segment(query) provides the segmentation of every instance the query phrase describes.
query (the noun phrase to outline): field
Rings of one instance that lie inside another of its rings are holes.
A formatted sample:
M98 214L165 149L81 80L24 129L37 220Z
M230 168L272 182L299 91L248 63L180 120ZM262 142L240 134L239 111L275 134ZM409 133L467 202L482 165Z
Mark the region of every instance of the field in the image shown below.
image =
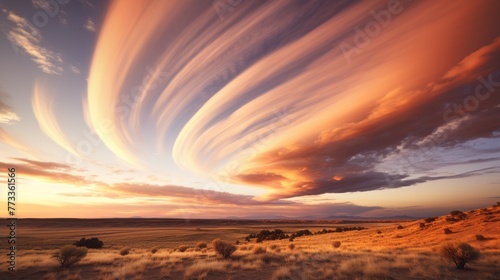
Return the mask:
M74 219L26 219L18 221L16 273L7 272L7 262L1 261L1 279L321 279L500 279L500 206L465 212L466 218L454 221L451 215L440 217L428 222L423 220L395 222L345 223L330 221L264 221L129 219L80 220ZM89 249L86 257L70 267L62 269L53 255L60 247L71 244L83 237L87 238L96 237L105 242L102 249ZM466 242L481 251L481 259L469 264L465 270L456 269L451 261L442 259L438 254L439 247L448 242ZM325 229L334 231L338 228L364 227L364 229L303 236L290 240L267 240L257 244L255 238L245 242L245 236L265 230L280 229L287 234L306 229L314 233ZM211 246L212 240L218 238L236 245L237 249L227 260L218 255ZM2 256L6 257L7 246L2 245ZM128 254L121 254L124 248L128 248Z

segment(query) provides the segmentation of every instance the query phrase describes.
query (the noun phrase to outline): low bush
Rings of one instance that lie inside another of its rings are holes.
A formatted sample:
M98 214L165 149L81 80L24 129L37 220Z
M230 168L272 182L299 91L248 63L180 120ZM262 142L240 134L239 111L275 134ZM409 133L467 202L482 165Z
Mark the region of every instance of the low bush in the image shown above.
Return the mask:
M184 252L190 247L185 245L180 245L178 248L178 249L180 252Z
M126 247L120 250L120 255L124 256L129 254L131 249L128 247Z
M451 211L450 214L452 217L458 220L465 220L467 217L468 216L464 213L460 211L456 210L455 211Z
M481 255L479 251L470 245L466 243L462 243L458 244L449 243L442 246L439 251L440 256L445 259L452 261L455 265L457 269L464 269L467 263L474 261L479 259Z
M475 236L477 241L484 241L487 239L482 235L477 235Z
M339 248L341 246L341 242L340 241L336 241L332 243L332 246L335 248Z
M267 255L263 255L261 259L265 264L269 264L274 263L279 264L284 262L284 257L279 255L269 254L265 254Z
M230 257L232 253L233 253L236 251L237 247L230 243L223 241L219 239L216 239L212 241L212 246L217 253L221 255L226 259Z
M154 254L159 251L158 250L155 246L154 248L151 249L151 253Z
M252 251L255 254L263 254L267 252L267 249L265 247L259 246L255 246Z
M398 225L397 228L398 229L403 229L403 226L402 225Z
M452 230L448 229L450 228L445 228L444 231L445 234L449 234L453 233Z
M70 266L78 262L84 258L87 254L87 250L88 249L79 247L72 245L67 245L61 248L60 248L58 252L54 254L54 258L61 264L61 267L65 268Z
M207 248L207 244L204 242L200 242L196 244L196 248L203 249L203 248Z
M424 220L426 223L430 223L435 221L437 219L434 217L427 217L429 218L425 218Z
M257 234L252 234L248 235L245 239L248 243L249 242L251 238L257 238L256 242L259 243L266 240L278 240L285 239L289 238L289 235L285 234L282 230L278 229L276 229L272 231L268 230L262 230Z
M104 243L97 238L93 237L89 239L82 238L78 241L72 244L78 247L84 247L94 249L98 249L102 247L103 247Z
M295 246L293 243L291 244L289 244L288 247L290 250L294 250Z

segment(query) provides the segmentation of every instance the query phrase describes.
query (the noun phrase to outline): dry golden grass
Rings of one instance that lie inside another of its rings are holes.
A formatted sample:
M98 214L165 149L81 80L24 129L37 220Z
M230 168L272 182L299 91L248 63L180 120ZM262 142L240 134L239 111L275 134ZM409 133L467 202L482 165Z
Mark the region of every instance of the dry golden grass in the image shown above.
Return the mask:
M441 217L421 227L423 220L371 226L368 230L330 233L296 238L293 243L286 240L266 242L259 244L252 242L238 245L238 249L226 261L211 248L204 248L200 243L210 242L212 234L202 235L203 231L212 233L217 232L216 228L194 230L189 226L183 230L179 227L172 231L157 229L155 235L148 229L145 234L130 231L127 237L120 228L101 228L105 234L92 234L105 242L104 248L96 250L89 249L89 253L82 261L67 269L61 269L56 260L51 257L58 247L78 240L83 234L77 235L73 229L57 229L59 236L71 236L45 242L43 246L39 245L31 234L37 231L33 228L20 232L20 239L26 244L20 244L17 257L18 269L15 276L21 279L100 279L106 280L126 279L351 279L497 279L500 274L500 207L467 212L468 219L452 223ZM442 244L455 241L468 243L481 251L482 258L470 264L470 270L462 271L455 269L453 264L441 259L436 253ZM244 235L266 228L279 228L279 225L267 225L260 227L233 226L218 228L219 236L232 242L244 239ZM6 274L6 262L0 262L0 279L16 279ZM125 245L133 248L128 255L121 256L119 252ZM444 234L443 228L450 228L453 234ZM177 249L182 245L188 247L183 253ZM293 225L298 229L304 229L307 225ZM149 238L143 243L136 233L144 238ZM174 236L182 233L192 238ZM340 247L331 246L337 241L341 243ZM485 239L477 240L476 235L482 235ZM336 226L321 224L320 228ZM158 250L153 254L151 250L157 246ZM153 246L154 240L163 240ZM398 223L402 225L402 229L397 228ZM44 233L50 230L41 228ZM60 239L68 241L61 244Z

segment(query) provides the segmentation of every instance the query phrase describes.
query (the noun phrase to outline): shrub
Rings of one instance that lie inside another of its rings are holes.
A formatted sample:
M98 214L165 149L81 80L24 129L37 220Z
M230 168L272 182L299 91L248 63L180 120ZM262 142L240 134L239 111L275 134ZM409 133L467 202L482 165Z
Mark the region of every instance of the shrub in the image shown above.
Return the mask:
M487 239L482 235L477 235L475 236L477 241L484 241Z
M151 253L154 254L159 251L158 250L155 246L154 248L151 249Z
M425 228L425 223L420 223L419 226L421 228Z
M313 235L310 231L306 229L307 230L300 230L292 234L290 237L296 238L297 237L305 236L309 235Z
M252 234L248 235L245 239L248 243L249 242L251 238L257 238L256 243L260 243L266 240L280 240L285 239L290 237L280 229L276 229L272 231L268 230L262 230L257 234Z
M339 248L341 246L341 242L340 241L337 241L333 242L332 246L335 248Z
M402 225L398 225L397 228L398 229L403 229L403 226Z
M120 255L124 256L129 254L131 249L128 247L123 248L120 252Z
M190 247L185 245L180 245L178 248L178 249L180 252L184 252Z
M449 228L445 228L444 231L445 234L449 234L453 233Z
M268 264L275 263L279 264L283 263L285 259L283 258L285 257L277 255L271 254L266 254L261 257L261 258L264 263Z
M442 258L453 261L457 269L461 269L465 268L466 264L470 262L474 261L480 258L480 252L476 249L470 245L466 243L462 243L458 244L448 243L441 247L439 252Z
M93 237L89 239L82 238L78 241L72 244L78 247L84 247L88 248L97 249L103 247L103 242L98 239L98 238Z
M61 267L65 268L70 266L78 262L84 258L87 254L87 250L88 249L79 247L72 245L67 245L63 247L58 250L60 251L53 255L61 265Z
M263 254L267 252L267 249L265 247L259 246L255 246L252 251L255 254Z
M275 244L272 245L271 244L269 248L272 250L274 250L278 248L279 247Z
M288 247L290 250L294 250L295 246L293 243L291 244L289 244Z
M437 219L434 217L427 217L429 218L425 218L424 220L426 223L430 223L435 221Z
M465 220L467 217L468 216L464 213L460 211L456 210L455 211L451 211L450 214L453 218L460 220Z
M212 241L212 246L217 253L221 255L226 259L230 257L230 255L236 251L237 247L230 243L223 241L219 239L216 239Z
M207 244L204 242L200 242L196 244L196 247L200 249L207 248Z
M383 231L379 230L378 229L377 234L381 234L382 232Z
M481 213L486 215L490 215L493 213L486 208L482 208L481 211Z
M283 280L292 279L293 274L292 268L284 266L280 267L273 273L271 280Z

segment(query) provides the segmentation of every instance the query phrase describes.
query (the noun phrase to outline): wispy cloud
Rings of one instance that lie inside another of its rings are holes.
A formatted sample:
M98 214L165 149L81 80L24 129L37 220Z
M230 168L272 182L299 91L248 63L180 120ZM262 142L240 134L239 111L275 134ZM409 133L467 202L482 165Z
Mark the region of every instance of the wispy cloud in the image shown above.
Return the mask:
M29 146L23 141L11 135L4 130L0 126L0 141L12 147L28 156L37 157L39 156L37 152L33 148ZM13 125L20 121L20 118L8 104L9 96L4 92L0 90L0 125Z
M53 99L48 90L47 85L38 80L35 82L32 99L32 108L40 128L43 132L46 135L61 147L75 155L79 156L73 145L63 132L58 123L56 116L54 114L55 110Z
M70 65L69 68L69 70L75 74L80 74L80 69L77 67L73 65Z
M67 184L80 187L84 186L88 186L94 183L94 181L90 180L83 176L72 174L76 171L68 165L52 162L47 162L23 159L16 159L18 162L0 162L0 167L4 169L14 167L22 171L24 176L37 179L42 182L56 183Z
M7 103L8 95L2 91L0 90L0 124L12 124L15 122L20 120L19 116L13 111L11 107L7 105Z
M16 149L16 150L21 152L27 156L39 158L40 156L40 152L26 143L22 140L18 138L11 135L2 129L0 127L0 141Z
M38 66L42 71L48 74L61 74L63 71L62 65L63 61L61 54L53 52L48 49L41 46L42 40L42 35L39 29L30 24L25 18L21 17L10 11L7 11L7 19L15 24L7 34L7 38L14 44L24 51Z
M89 18L85 21L84 26L84 28L89 31L93 32L97 32L95 31L97 30L95 22L91 19L93 18Z

